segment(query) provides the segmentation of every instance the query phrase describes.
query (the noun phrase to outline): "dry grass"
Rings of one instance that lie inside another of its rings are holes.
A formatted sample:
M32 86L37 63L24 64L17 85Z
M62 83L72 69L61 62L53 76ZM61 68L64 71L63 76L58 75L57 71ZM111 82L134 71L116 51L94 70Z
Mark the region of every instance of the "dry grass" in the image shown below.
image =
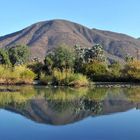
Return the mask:
M0 66L0 84L32 84L33 80L34 80L35 76L34 72L33 72L25 66L18 66L12 67L8 67L1 65Z

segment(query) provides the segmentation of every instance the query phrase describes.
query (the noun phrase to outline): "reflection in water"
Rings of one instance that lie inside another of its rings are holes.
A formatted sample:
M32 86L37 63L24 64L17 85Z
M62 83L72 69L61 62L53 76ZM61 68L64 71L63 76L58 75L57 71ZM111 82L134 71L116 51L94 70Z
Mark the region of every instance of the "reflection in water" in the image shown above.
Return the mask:
M10 88L15 89L15 92L0 92L0 108L2 108L8 110L18 113L34 121L41 123L43 123L55 125L62 125L72 123L81 120L90 116L94 117L95 116L113 113L126 111L132 108L139 108L140 98L140 88L138 87L126 88L81 88L77 89L67 88L55 88L37 87L27 86L19 87L15 87L11 86L13 87L0 87L0 89L6 88Z

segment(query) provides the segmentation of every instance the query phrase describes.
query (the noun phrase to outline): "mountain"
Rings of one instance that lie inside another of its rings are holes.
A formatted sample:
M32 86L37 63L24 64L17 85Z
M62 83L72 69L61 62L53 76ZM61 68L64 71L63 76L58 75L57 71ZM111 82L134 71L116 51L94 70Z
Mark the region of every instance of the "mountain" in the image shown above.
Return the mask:
M83 47L90 47L97 43L103 45L104 50L106 55L111 59L115 59L122 62L126 55L127 54L129 54L133 56L138 57L138 54L140 46L140 40L124 34L111 32L109 31L105 31L94 29L90 29L82 25L68 21L64 20L51 20L49 21L45 21L34 24L24 29L14 33L0 37L0 47L10 47L11 45L18 44L27 45L30 47L31 53L31 57L38 57L42 59L43 59L46 54L47 51L52 50L52 49L60 44L64 43L72 47L76 44L80 45Z

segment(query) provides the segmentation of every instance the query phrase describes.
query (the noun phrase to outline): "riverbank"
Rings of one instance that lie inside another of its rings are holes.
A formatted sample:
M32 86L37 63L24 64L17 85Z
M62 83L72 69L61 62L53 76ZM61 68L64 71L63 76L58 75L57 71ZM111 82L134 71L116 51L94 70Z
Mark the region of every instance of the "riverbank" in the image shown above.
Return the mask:
M109 87L107 88L116 87L127 87L136 86L140 86L140 83L136 82L94 82L90 83L90 86L103 87Z
M140 83L138 82L90 82L88 85L80 86L67 85L47 84L41 83L41 81L39 80L34 80L33 82L27 83L22 82L18 82L12 83L14 82L5 82L1 83L0 81L0 86L41 86L56 87L76 87L74 88L80 87L78 88L82 87L86 87L84 88L89 87L104 87L108 88L115 87L127 87L136 86L140 86Z

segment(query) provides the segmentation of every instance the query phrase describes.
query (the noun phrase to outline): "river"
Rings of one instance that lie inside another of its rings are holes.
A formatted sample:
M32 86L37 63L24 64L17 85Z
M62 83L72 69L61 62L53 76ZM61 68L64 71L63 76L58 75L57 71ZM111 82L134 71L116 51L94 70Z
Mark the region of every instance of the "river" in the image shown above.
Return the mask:
M63 87L56 88L41 86L0 86L0 140L66 140L130 140L136 140L140 139L140 88L139 86L123 87L124 88L119 87L113 88L114 87L107 88L103 87L81 88L76 89Z

